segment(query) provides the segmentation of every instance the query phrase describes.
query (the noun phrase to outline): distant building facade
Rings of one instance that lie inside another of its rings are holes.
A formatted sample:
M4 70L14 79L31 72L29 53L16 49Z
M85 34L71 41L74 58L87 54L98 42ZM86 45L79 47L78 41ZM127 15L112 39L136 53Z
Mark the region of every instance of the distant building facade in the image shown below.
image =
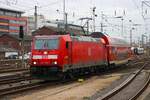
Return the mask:
M22 49L21 44L21 40L18 35L6 34L1 34L0 37L0 46L1 48L8 47L6 48L11 48L20 52L21 52L21 47ZM30 36L26 36L28 35L24 36L24 51L27 52L25 53L30 52L31 48L31 41L32 37Z
M65 25L61 24L55 24L57 25L45 26L44 26L40 28L33 32L32 33L33 37L35 35L47 35L62 34L66 34L77 35L81 35L79 36L83 35L86 35L84 30L82 26L75 25L71 24L67 24L66 32L64 29L65 29Z
M19 33L19 26L22 26L20 25L24 26L24 33L27 34L27 29L28 31L27 24L27 17L21 17L21 14L25 13L20 11L8 9L2 8L0 8L0 34L5 34L3 33L8 34L13 34L18 35Z
M27 20L28 26L28 35L31 35L32 32L36 30L35 27L35 16L31 15L32 16L28 16L28 22ZM45 24L45 17L42 15L37 15L37 29L41 27Z

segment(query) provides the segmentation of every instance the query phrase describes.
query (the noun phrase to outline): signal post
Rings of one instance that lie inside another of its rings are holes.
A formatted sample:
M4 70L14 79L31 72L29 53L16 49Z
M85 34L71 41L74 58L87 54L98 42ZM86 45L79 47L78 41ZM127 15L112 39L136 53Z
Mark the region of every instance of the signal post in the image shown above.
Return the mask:
M21 50L22 60L21 64L22 62L22 67L25 67L24 58L24 33L23 26L20 26L19 29L19 37L21 40Z

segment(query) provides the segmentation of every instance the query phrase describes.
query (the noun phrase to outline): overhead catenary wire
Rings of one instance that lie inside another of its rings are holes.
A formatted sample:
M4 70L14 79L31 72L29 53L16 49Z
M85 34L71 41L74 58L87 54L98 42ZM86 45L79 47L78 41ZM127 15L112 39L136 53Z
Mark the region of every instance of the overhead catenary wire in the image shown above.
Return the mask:
M19 4L19 6L18 6L18 2L14 3L11 3L7 4L7 2L1 1L0 0L0 5L1 3L3 8L4 7L8 8L6 7L10 8L11 6L11 8L24 11L24 9L25 9L30 6L26 6L22 4Z
M40 7L40 5L36 7L38 8L42 9L40 8L51 7L53 5L58 4L59 0L57 0L57 1L49 3L50 4L42 5ZM34 7L29 8L31 9L23 10L26 11L34 11Z
M131 0L136 8L138 9L139 13L144 21L145 23L145 19L143 15L141 10L143 9L140 9L140 8L137 4L135 0ZM142 0L142 2L143 2L143 1Z
M121 27L119 28L123 27L121 25L113 24L109 22L108 23L109 20L107 19L114 19L116 18L105 14L102 15L106 16L104 18L106 23L114 27ZM130 27L127 26L129 25L125 25L125 28L129 29ZM128 18L127 20L129 20ZM133 22L132 21L132 23L133 23ZM107 21L106 21L106 20L107 20Z
M4 1L0 1L1 4L4 4L6 6L12 7L17 9L20 9L23 10L24 12L28 12L28 11L34 11L34 7L35 5L38 5L37 7L39 8L44 8L49 6L49 7L51 6L59 3L59 0L55 1L55 2L52 2L44 5L39 5L39 2L37 0L35 0L35 4L34 4L33 3L31 4L31 3L28 3L27 5L26 2L23 3L20 3L16 0L16 3L11 3L11 5L8 5L7 2L4 2ZM29 5L34 5L34 6L29 6ZM26 9L26 8L29 8L29 9ZM26 4L26 5L25 4Z

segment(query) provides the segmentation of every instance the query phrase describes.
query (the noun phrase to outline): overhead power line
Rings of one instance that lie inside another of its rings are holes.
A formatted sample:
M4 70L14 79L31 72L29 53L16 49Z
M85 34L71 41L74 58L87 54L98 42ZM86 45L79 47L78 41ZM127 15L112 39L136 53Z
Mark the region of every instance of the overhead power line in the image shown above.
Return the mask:
M144 21L144 17L139 6L137 4L135 0L132 0L133 3L136 8L138 9L139 13L143 19Z
M50 3L45 5L37 6L37 8L42 8L49 7L53 5L58 4L59 0L58 0L54 2L52 2ZM31 9L23 10L26 11L34 10L34 7L29 8Z

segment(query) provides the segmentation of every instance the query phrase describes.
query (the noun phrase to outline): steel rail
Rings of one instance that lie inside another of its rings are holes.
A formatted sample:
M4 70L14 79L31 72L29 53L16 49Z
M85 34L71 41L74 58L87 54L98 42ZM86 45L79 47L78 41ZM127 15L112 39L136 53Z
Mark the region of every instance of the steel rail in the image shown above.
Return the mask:
M4 96L10 94L16 93L21 91L30 90L30 89L37 88L37 87L46 86L47 84L51 84L51 83L45 83L42 81L41 82L36 82L36 83L23 84L25 85L15 86L15 87L9 87L10 88L0 89L0 97L3 97ZM61 90L61 91L56 92L56 94L62 91L67 90L67 89ZM143 68L139 69L142 70L144 68L145 64L143 65ZM136 73L140 73L138 71ZM134 77L135 73L133 74ZM103 100L105 100L104 98ZM69 88L68 88L69 89ZM55 93L54 94L55 94Z
M144 64L140 69L135 72L127 79L121 84L109 92L107 93L103 96L96 99L97 100L107 100L112 97L123 89L131 83L135 78L144 68L148 63L144 63Z
M24 76L20 77L22 76L13 78L4 79L0 80L0 85L1 85L7 84L14 83L27 80L31 80L34 79L29 76Z
M140 88L138 92L137 90L137 92L134 96L129 99L130 100L136 100L144 91L144 89L145 91L148 86L150 82L150 72L149 74L147 80L143 86L142 85L141 90Z
M45 84L41 83L44 81L40 81L38 82L31 83L27 84L22 85L24 84L22 84L18 86L10 87L8 88L0 89L0 97L4 97L6 95L19 92L22 91L28 90L34 88L39 87Z
M3 70L0 70L0 73L5 73L12 72L25 71L30 70L27 68L17 68L19 69L15 68L17 69L9 69L5 70L7 69Z

